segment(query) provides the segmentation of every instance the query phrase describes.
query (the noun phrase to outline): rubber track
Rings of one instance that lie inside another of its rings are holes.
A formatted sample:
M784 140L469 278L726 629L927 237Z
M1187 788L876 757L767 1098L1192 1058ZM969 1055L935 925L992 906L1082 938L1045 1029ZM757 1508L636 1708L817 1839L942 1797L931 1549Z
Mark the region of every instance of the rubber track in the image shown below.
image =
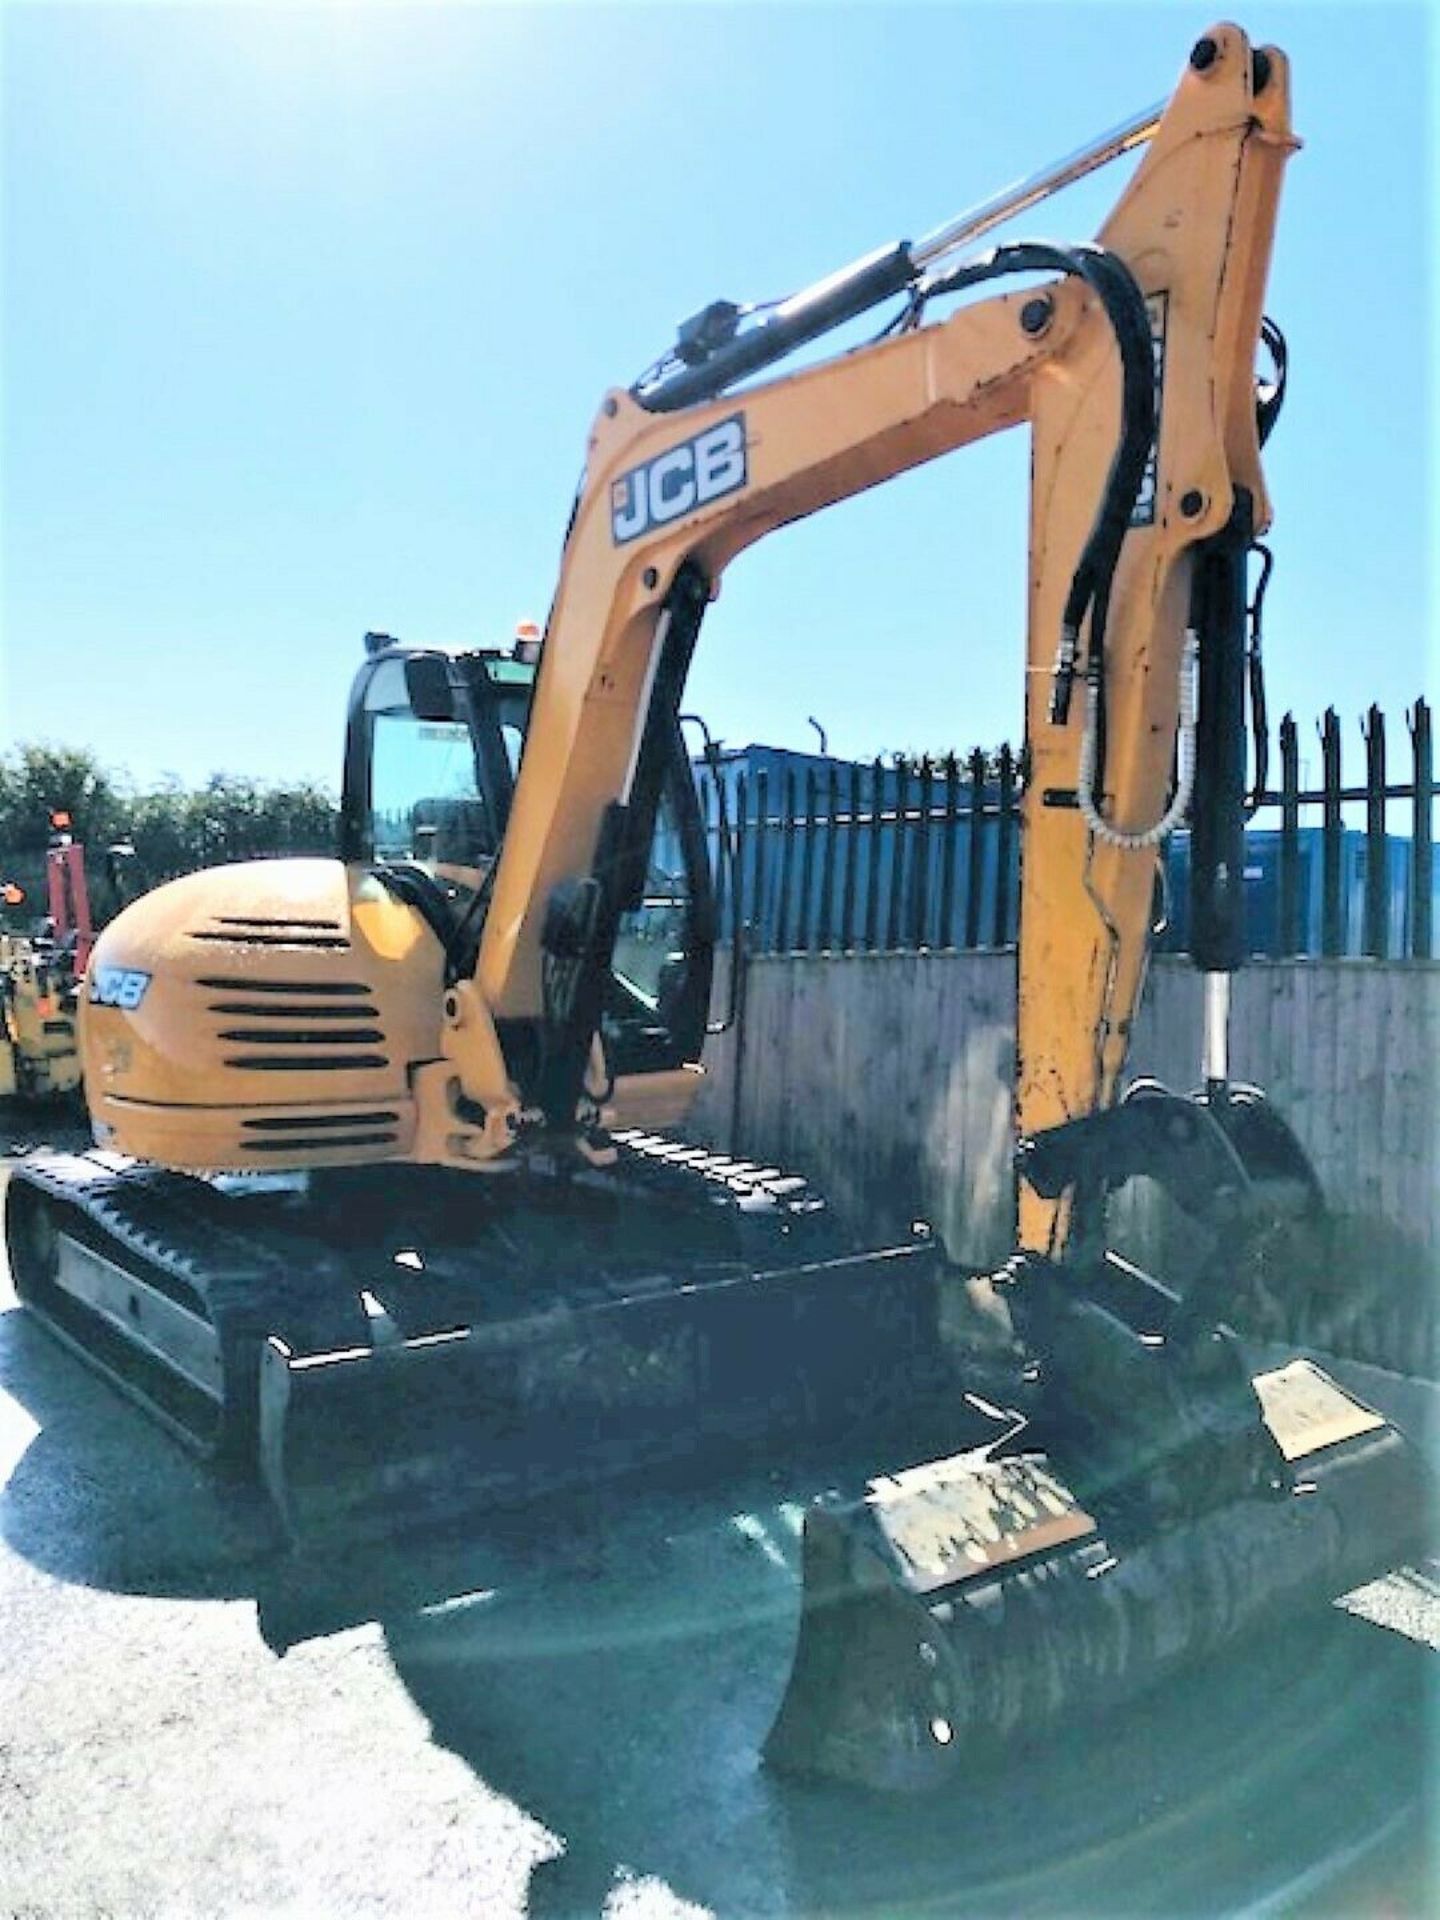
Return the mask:
M201 1303L213 1317L244 1312L259 1295L276 1306L283 1305L285 1271L278 1261L234 1230L225 1212L225 1196L202 1180L108 1156L46 1153L29 1157L16 1168L12 1180L35 1187L61 1203L91 1231L91 1245L121 1249L164 1290L188 1304Z
M825 1202L799 1174L672 1140L661 1134L627 1131L613 1136L621 1152L620 1171L627 1180L675 1202L727 1207L758 1225L768 1216L791 1232L803 1222L810 1233L824 1232L832 1240L836 1233Z
M254 1383L260 1348L271 1332L299 1338L303 1347L353 1344L355 1292L366 1279L345 1249L330 1243L304 1215L266 1218L265 1188L241 1183L227 1191L201 1176L176 1173L101 1152L68 1154L41 1151L16 1165L13 1186L32 1186L65 1211L61 1228L209 1320L221 1343L228 1392L220 1441L188 1430L154 1400L138 1375L125 1389L202 1450L244 1454L253 1438ZM776 1269L828 1254L835 1233L827 1210L804 1181L779 1169L676 1143L658 1134L630 1133L618 1137L619 1165L593 1180L629 1193L638 1212L689 1213L713 1229L717 1211L730 1216L736 1231L729 1262ZM581 1306L626 1291L623 1272L592 1272L570 1281L565 1298ZM42 1302L31 1303L54 1331L85 1356L86 1342L69 1315L49 1317ZM113 1373L114 1364L89 1355L102 1371ZM684 1260L677 1261L677 1284L688 1277Z

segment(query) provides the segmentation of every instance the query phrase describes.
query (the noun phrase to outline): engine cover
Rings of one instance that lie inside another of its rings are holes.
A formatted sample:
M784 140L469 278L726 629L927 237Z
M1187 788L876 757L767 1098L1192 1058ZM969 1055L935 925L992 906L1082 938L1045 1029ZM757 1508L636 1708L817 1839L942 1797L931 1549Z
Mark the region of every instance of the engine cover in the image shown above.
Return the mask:
M410 1069L439 1057L443 959L440 944L419 913L395 899L373 876L334 860L309 858L252 862L193 874L165 884L131 904L99 937L86 975L79 1025L86 1092L98 1141L125 1154L199 1172L311 1166L405 1157L416 1131Z

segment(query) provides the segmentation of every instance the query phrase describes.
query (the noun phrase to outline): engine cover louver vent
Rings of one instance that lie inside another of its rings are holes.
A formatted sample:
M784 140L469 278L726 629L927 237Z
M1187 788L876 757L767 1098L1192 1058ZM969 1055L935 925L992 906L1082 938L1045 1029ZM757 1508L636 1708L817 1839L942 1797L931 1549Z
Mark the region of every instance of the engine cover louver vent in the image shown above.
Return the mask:
M208 925L192 930L189 937L197 941L270 947L282 946L335 951L348 950L350 941L340 921L327 918L231 915L216 915Z
M397 1145L400 1115L392 1110L368 1110L351 1112L250 1118L242 1121L241 1148L245 1153L295 1156L310 1152L332 1152L338 1149Z
M206 1001L224 1066L259 1072L341 1073L389 1066L379 1008L369 987L358 982L263 982L223 976L200 979L198 985L220 996Z

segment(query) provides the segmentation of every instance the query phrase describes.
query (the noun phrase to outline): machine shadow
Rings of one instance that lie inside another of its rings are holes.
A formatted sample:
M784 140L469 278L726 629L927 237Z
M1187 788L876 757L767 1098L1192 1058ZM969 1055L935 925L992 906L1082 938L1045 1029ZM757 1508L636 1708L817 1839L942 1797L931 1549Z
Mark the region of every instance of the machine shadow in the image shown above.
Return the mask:
M1415 1895L1400 1911L1425 1911L1427 1800L1433 1762L1433 1652L1338 1610L1298 1621L1116 1715L1071 1726L924 1800L889 1801L786 1781L763 1770L757 1756L789 1671L797 1603L797 1534L789 1501L729 1512L692 1510L668 1530L616 1524L578 1550L571 1572L384 1623L390 1658L439 1742L565 1841L565 1853L535 1868L529 1904L533 1916L600 1912L618 1866L718 1913L1206 1915L1290 1902L1381 1842Z
M1014 1750L1005 1762L922 1801L887 1801L789 1782L764 1771L757 1757L789 1672L798 1606L798 1544L804 1502L827 1485L821 1474L759 1472L721 1492L651 1485L476 1524L462 1538L311 1566L284 1556L265 1506L249 1489L221 1484L17 1312L0 1313L0 1384L37 1424L0 1499L0 1529L12 1548L58 1579L124 1593L255 1600L259 1633L271 1646L378 1619L395 1674L426 1718L434 1740L562 1840L564 1852L534 1869L527 1905L532 1916L598 1915L622 1878L653 1879L716 1913L1205 1915L1267 1906L1326 1912L1323 1887L1377 1844L1402 1880L1394 1911L1425 1911L1434 1774L1434 1651L1337 1610L1307 1618L1183 1677L1136 1707Z
M68 1152L84 1152L93 1144L90 1124L82 1104L77 1098L64 1097L43 1101L10 1100L0 1104L0 1162L20 1157L41 1145Z
M0 1538L37 1568L66 1582L119 1593L184 1598L240 1598L253 1593L263 1568L281 1547L274 1522L255 1490L219 1479L60 1346L18 1306L0 1312L0 1390L33 1428L0 1438L12 1463L8 1479L0 1479Z

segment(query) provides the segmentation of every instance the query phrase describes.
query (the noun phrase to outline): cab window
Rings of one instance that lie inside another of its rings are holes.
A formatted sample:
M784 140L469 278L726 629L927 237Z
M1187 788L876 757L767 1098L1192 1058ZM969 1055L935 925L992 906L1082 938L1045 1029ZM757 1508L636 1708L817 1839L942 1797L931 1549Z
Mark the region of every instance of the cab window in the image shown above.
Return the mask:
M369 844L376 861L411 861L429 866L474 869L488 865L499 849L495 810L480 781L471 733L464 720L421 720L409 706L402 663L388 661L376 672L365 698L370 740Z
M699 1057L709 994L711 944L696 891L695 848L687 854L682 815L689 773L682 760L672 769L660 796L641 903L622 915L612 961L612 977L601 1028L607 1052L616 1075L657 1070Z

